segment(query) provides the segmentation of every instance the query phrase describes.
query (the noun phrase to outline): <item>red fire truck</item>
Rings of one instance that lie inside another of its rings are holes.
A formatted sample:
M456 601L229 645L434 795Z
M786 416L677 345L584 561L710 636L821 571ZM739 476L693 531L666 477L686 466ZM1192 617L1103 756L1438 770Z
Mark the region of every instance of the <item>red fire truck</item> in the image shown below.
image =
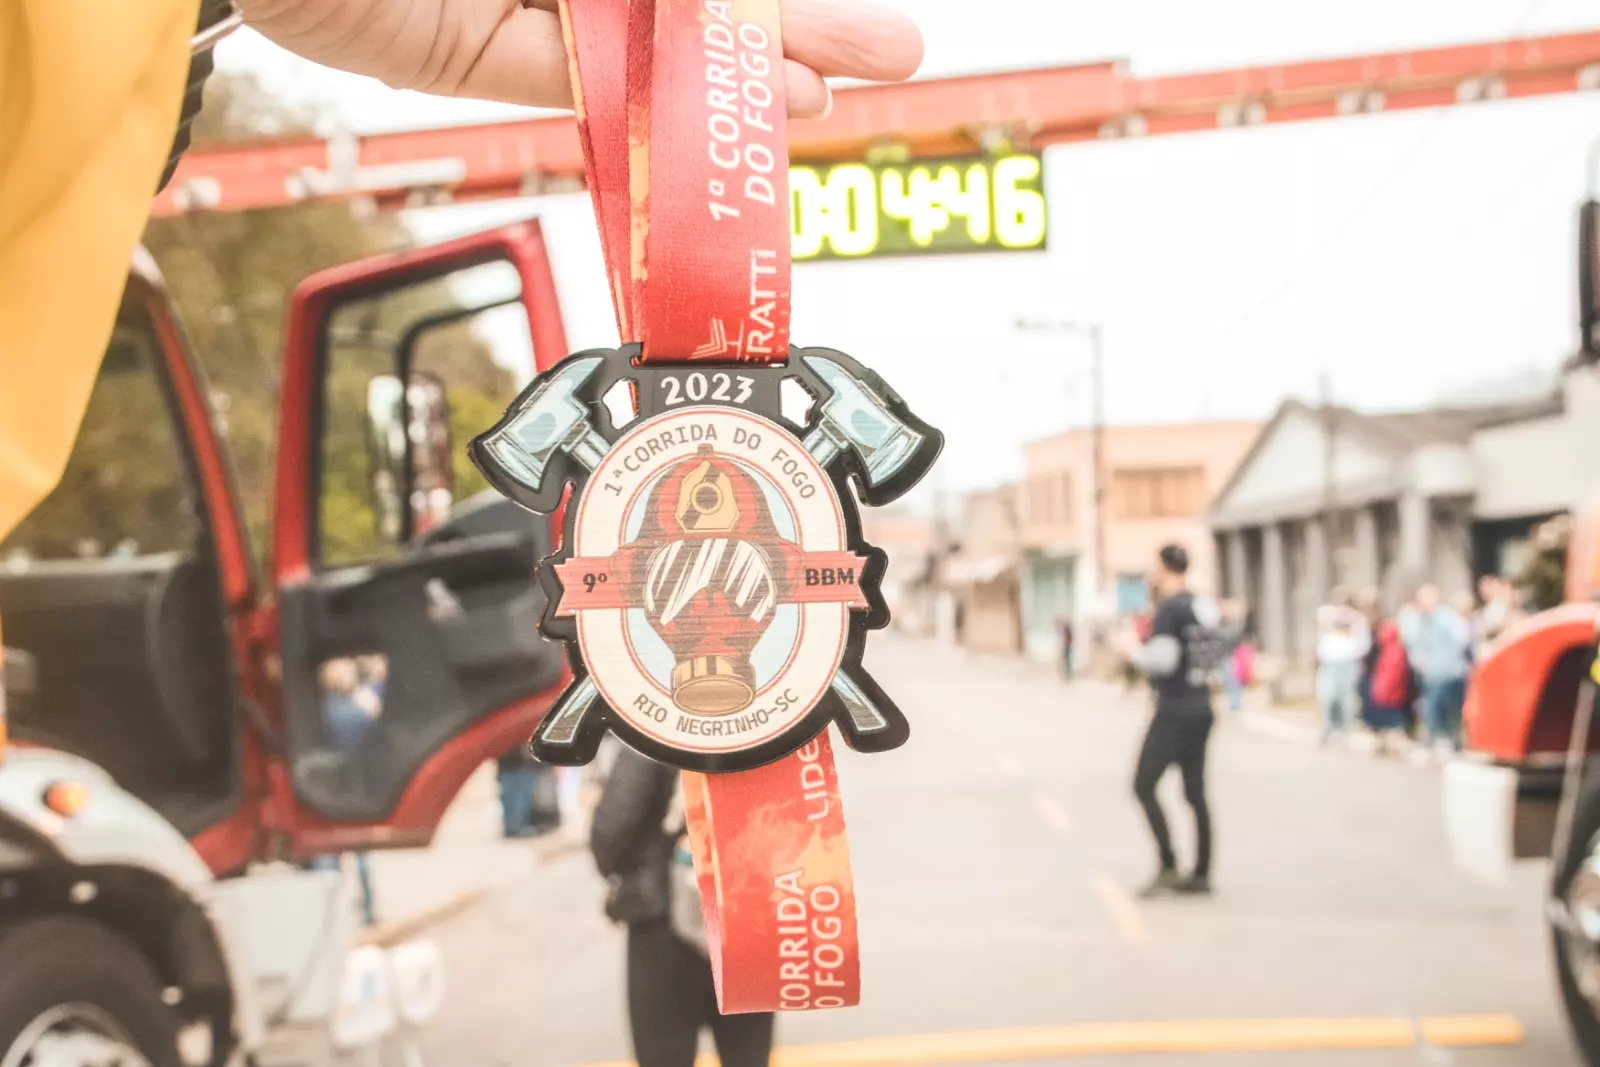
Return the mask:
M1576 1040L1590 1063L1600 1065L1600 782L1587 776L1594 756L1600 752L1600 732L1593 725L1596 686L1600 683L1600 500L1599 496L1575 514L1568 550L1565 604L1526 619L1499 639L1472 675L1464 718L1469 757L1445 769L1446 828L1458 866L1487 881L1504 883L1514 860L1550 857L1551 877L1547 908L1559 986ZM1591 200L1580 209L1580 323L1582 351L1589 362L1600 359L1600 200Z
M0 595L10 744L0 746L0 1064L224 1064L245 1061L278 1024L328 1022L355 922L337 901L337 875L300 869L307 858L354 849L425 845L468 775L528 737L565 680L565 655L537 633L543 598L532 575L550 544L550 526L490 494L438 516L449 469L435 454L446 419L443 397L414 362L430 335L477 312L521 304L538 366L567 354L554 283L537 221L336 268L311 277L294 292L285 335L270 569L253 565L220 420L150 257L137 256L76 449L99 448L89 470L77 452L67 470L76 502L47 527L25 525L0 545ZM420 288L459 295L463 303L402 322L367 389L331 386L338 324L368 304ZM336 429L355 425L354 441L392 441L359 459L376 502L370 551L358 558L326 541L331 470L349 471ZM115 527L156 509L165 519L117 541ZM472 281L488 269L511 282L492 292ZM134 452L147 481L125 492Z

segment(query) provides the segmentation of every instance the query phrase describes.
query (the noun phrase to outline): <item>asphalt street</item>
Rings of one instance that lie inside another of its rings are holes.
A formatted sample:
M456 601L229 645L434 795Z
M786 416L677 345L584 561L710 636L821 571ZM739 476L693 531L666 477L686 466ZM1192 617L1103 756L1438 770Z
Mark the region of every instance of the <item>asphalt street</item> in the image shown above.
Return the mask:
M1451 871L1441 833L1438 769L1317 746L1296 731L1223 720L1211 745L1211 799L1216 825L1215 897L1140 901L1132 893L1155 863L1129 781L1146 714L1145 698L1087 683L1069 687L1038 668L884 636L869 651L868 665L913 719L912 742L893 754L840 756L858 891L865 975L861 1008L780 1018L779 1039L792 1065L1036 1062L1327 1067L1421 1064L1473 1067L1564 1067L1578 1064L1560 1017L1540 914L1541 865L1528 865L1506 893L1477 887ZM622 934L601 916L602 887L585 853L571 852L502 880L480 904L436 929L451 983L446 1008L422 1037L429 1064L451 1067L582 1067L630 1059L622 997ZM1184 856L1191 829L1174 774L1162 786Z

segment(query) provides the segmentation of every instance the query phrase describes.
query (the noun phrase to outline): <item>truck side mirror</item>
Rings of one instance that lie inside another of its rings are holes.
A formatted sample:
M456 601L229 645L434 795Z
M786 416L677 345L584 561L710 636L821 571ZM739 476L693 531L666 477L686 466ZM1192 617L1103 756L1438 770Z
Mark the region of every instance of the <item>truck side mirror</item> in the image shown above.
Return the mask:
M447 516L454 501L454 473L450 412L446 388L437 374L414 370L405 389L396 375L376 375L368 381L367 410L372 500L383 540L397 544L428 531Z
M402 540L404 527L403 502L407 495L406 433L403 390L399 378L393 375L377 375L369 380L366 405L369 452L371 459L371 494L381 536L385 541L397 543Z
M1579 308L1580 346L1583 353L1591 359L1600 359L1600 199L1591 199L1583 204L1580 210L1579 231Z
M411 522L409 533L413 537L426 533L447 517L455 499L454 463L450 409L446 387L439 376L430 372L412 370L406 391L409 420L408 435L410 450L408 482Z

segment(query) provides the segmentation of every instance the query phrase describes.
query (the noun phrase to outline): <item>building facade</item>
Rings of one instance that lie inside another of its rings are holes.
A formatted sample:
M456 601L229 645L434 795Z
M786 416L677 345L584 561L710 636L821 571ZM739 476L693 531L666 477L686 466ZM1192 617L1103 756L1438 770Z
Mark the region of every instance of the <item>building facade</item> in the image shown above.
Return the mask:
M957 604L957 642L976 651L1014 655L1022 650L1019 577L1018 572L1020 539L1019 486L1009 485L967 494L964 499L959 546L945 570L945 581Z
M1025 477L1019 491L1022 554L1019 581L1023 645L1029 657L1052 663L1060 653L1060 621L1070 618L1080 639L1075 642L1075 657L1084 665L1093 651L1091 641L1081 639L1105 620L1137 612L1147 605L1147 579L1157 550L1172 541L1190 548L1194 585L1206 589L1214 587L1216 566L1207 518L1208 501L1227 479L1261 429L1256 422L1201 422L1165 425L1106 427L1102 441L1104 547L1101 588L1097 590L1081 579L1095 550L1092 433L1079 429L1026 446Z
M939 629L940 570L948 539L940 524L930 517L917 514L907 509L891 507L882 509L862 509L861 518L864 540L884 551L888 558L886 572L881 583L881 593L890 612L892 629L918 637L934 637Z
M1262 649L1291 667L1310 668L1315 647L1314 613L1333 587L1376 590L1386 611L1394 611L1425 581L1447 596L1472 589L1479 575L1514 573L1522 546L1535 525L1578 506L1592 491L1600 470L1600 388L1591 370L1572 371L1550 395L1507 404L1376 414L1286 402L1264 429L1234 476L1213 501L1211 522L1221 566L1222 590L1250 601Z

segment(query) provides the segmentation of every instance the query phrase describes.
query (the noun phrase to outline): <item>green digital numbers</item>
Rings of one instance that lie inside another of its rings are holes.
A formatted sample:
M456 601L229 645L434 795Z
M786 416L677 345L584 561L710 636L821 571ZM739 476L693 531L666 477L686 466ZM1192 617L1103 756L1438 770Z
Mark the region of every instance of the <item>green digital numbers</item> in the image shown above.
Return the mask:
M792 166L790 172L792 256L796 261L909 254L1040 250L1046 246L1047 220L1041 156L1030 154L1006 155L885 165L844 163L827 166Z

